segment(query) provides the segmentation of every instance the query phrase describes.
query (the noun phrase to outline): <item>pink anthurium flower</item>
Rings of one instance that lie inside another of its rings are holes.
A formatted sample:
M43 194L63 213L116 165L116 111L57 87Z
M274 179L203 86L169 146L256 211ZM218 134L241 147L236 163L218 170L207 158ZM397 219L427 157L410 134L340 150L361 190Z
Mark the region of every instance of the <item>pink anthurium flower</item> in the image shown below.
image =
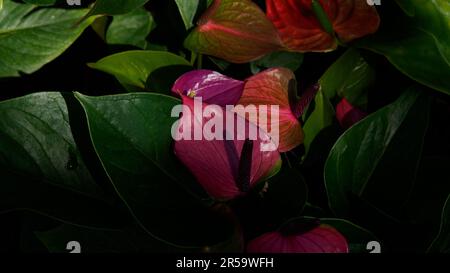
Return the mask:
M244 90L238 104L245 106L254 105L258 108L265 105L278 105L279 109L278 113L273 113L269 110L267 121L272 122L279 122L279 136L271 136L274 137L279 137L279 152L285 152L291 150L303 142L304 136L302 128L297 116L293 112L296 102L290 100L290 92L295 93L296 90L290 90L295 82L295 75L289 69L281 68L274 68L263 71L246 80ZM266 132L272 132L271 128L274 124L268 123ZM271 115L278 115L275 118Z
M227 77L217 72L208 70L195 70L185 74L178 78L173 87L172 90L176 95L182 95L190 97L201 97L205 103L212 104L216 104L224 107L227 105L235 105L239 100L242 94L244 87L244 82Z
M322 224L308 231L286 234L282 232L278 231L266 233L250 242L247 247L247 252L254 253L348 253L349 251L348 245L346 239L334 228L328 225Z
M303 142L303 131L298 120L298 111L304 111L300 108L302 100L298 103L294 93L297 90L291 90L295 85L295 76L289 69L281 68L274 68L262 72L244 81L238 81L227 77L216 72L205 70L199 70L186 73L177 80L172 89L174 93L192 97L201 97L205 103L221 105L223 107L230 105L243 106L243 108L235 107L244 111L234 111L247 119L251 122L258 125L274 139L279 140L278 151L283 152L291 150ZM263 107L267 108L265 122L260 115ZM252 109L246 107L255 107L253 113L245 112L245 110ZM279 111L273 113L271 106L277 106ZM277 130L273 130L276 126Z
M274 24L278 30L284 45L291 50L296 51L305 52L312 51L321 52L334 50L337 46L337 42L335 35L343 42L348 42L375 32L379 29L380 19L375 7L368 4L366 0L266 0L267 12L267 16Z
M347 129L367 116L368 114L364 111L350 104L344 97L338 104L336 107L336 116L338 121L342 127L342 128Z
M219 200L229 200L245 194L258 183L268 178L277 172L281 165L280 155L265 132L236 114L217 105L209 105L183 95L183 106L182 115L179 123L174 125L175 132L172 132L175 139L175 145L174 150L177 157L187 166L210 196ZM250 137L250 131L257 132L258 136L253 141ZM244 130L238 130L239 121L246 126ZM233 124L233 128L229 128L230 124Z
M190 34L185 41L185 45L188 49L205 54L221 58L234 63L246 63L258 59L267 54L274 51L284 49L283 45L276 29L272 23L258 6L250 0L214 0L210 6L200 19L197 26Z

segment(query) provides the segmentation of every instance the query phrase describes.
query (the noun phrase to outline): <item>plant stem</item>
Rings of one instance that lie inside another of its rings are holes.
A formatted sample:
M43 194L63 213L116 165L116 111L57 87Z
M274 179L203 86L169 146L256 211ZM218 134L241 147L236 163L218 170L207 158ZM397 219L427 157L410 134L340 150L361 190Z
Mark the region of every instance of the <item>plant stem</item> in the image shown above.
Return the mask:
M197 69L202 69L203 61L203 56L202 54L198 54L197 65Z
M193 51L191 51L190 60L190 64L193 66L194 65L197 58L197 53Z

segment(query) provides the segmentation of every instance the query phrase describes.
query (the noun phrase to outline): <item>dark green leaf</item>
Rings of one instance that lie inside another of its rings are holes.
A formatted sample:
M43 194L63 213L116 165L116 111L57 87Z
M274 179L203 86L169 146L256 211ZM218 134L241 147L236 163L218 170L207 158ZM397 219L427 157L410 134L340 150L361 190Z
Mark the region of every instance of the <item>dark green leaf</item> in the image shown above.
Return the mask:
M174 65L170 66L163 67L156 69L151 73L147 79L146 86L146 90L151 90L149 91L160 93L164 93L168 94L172 88L175 82L179 77L193 69L191 66L183 65Z
M205 195L185 172L182 165L177 161L173 153L172 146L171 128L177 118L171 117L172 108L180 103L178 99L158 94L132 94L116 96L110 96L94 98L76 94L87 114L92 139L97 152L117 192L127 205L134 216L145 229L154 236L178 245L189 246L202 246L216 244L227 240L231 235L234 229L226 219L213 212L200 201L199 197L205 198Z
M39 239L47 248L52 253L68 253L71 251L66 249L68 242L75 241L79 243L81 247L81 253L135 253L144 251L149 252L161 252L170 250L174 251L175 249L152 238L138 227L130 228L126 228L118 230L104 229L92 229L74 226L68 224L64 224L57 228L43 232L36 232L36 235ZM178 253L182 249L176 249Z
M330 99L334 98L337 94L340 97L344 97L353 105L361 107L367 106L367 94L370 87L375 82L375 71L365 60L357 50L353 49L349 49L326 71L319 81L323 93Z
M62 94L56 93L39 93L7 101L0 102L0 152L1 189L0 194L0 210L25 209L33 210L66 221L86 225L100 226L107 213L107 207L103 192L93 180L83 160L73 137L69 123L68 110Z
M187 0L189 1L183 0L175 0L186 28L186 29L190 29L193 25L193 21L197 11L197 9L199 5L200 0Z
M0 114L2 118L0 122L1 146L0 150L3 168L9 167L9 169L14 170L19 174L35 177L42 177L50 183L80 192L93 194L98 190L81 158L73 138L68 121L68 110L61 93L38 93L33 95L7 101L0 102Z
M103 14L113 15L124 14L132 11L144 5L144 4L150 0L113 0L115 1L107 0L97 0L90 13L90 15Z
M356 106L367 107L367 97L368 91L375 79L375 71L364 59L358 51L354 49L349 49L326 71L319 81L320 87L313 104L315 108L308 110L312 113L307 118L303 127L305 134L305 138L304 143L306 155L308 154L311 144L319 133L324 129L332 124L335 114L333 107L330 100L337 96L344 97L351 103Z
M55 4L57 0L24 0L24 2L31 4L43 6L50 6ZM1 3L0 5L1 7Z
M435 238L439 231L441 220L442 209L447 199L450 192L450 184L443 181L450 181L450 173L446 170L450 164L450 157L436 156L424 156L421 160L415 184L408 202L405 203L402 215L411 223L415 226L418 231L415 235L417 239L416 243L422 251L429 247L431 243Z
M450 31L450 18L449 14L450 8L450 2L446 0L429 1L423 0L396 0L397 2L409 16L413 17L414 21L417 25L417 27L423 30L432 36L435 40L440 52L445 60L450 66L450 38L448 34Z
M450 253L450 195L449 195L442 211L441 226L439 233L439 234L429 249L429 252Z
M219 69L223 71L227 69L227 68L232 64L224 60L216 58L209 56L208 57ZM194 53L195 52L191 53L194 54Z
M417 0L411 1L397 0L412 17L406 15L392 4L390 6L390 16L387 15L382 18L382 26L376 34L368 37L357 42L358 45L383 55L399 70L411 78L423 84L440 91L449 94L450 92L450 81L447 80L450 73L450 50L448 36L450 21L450 16L448 16L449 4L447 0L433 1Z
M31 73L34 72L57 57L62 53L80 36L83 31L94 19L94 16L80 24L76 25L76 22L88 11L84 10L69 10L50 8L37 9L36 5L26 4L19 4L9 0L5 0L3 8L0 11L0 77L6 77L19 76L19 72Z
M428 124L430 99L413 88L403 94L396 102L377 111L352 127L341 136L332 149L326 163L324 176L330 205L333 211L339 215L347 215L351 207L349 199L354 196L360 197L386 212L391 213L396 213L407 199L414 182L419 159L421 154L424 137Z
M190 63L181 57L168 52L156 51L149 51L138 50L134 51L129 51L123 52L106 57L95 63L90 63L89 66L107 73L114 75L123 85L132 87L138 90L145 90L147 80L151 73L160 68L172 66L185 66L190 67ZM170 90L166 90L167 94Z
M102 40L106 41L106 34L107 26L109 22L108 20L109 18L105 16L101 16L97 18L96 18L92 24L91 23L91 27L97 34Z
M269 68L278 67L284 67L289 69L295 71L300 67L303 61L303 54L295 52L277 51L278 52L271 53L260 59L251 63L251 69L253 74L257 74L262 70Z
M320 89L315 97L313 110L311 114L307 119L303 127L304 134L304 138L305 154L307 155L309 151L311 145L313 141L320 132L325 128L332 125L335 114L334 108L328 99Z
M146 38L151 31L155 28L155 23L151 14L143 9L137 9L134 11L126 14L113 16L113 19L106 33L106 40L108 44L133 45L142 49L146 49L148 43L146 40Z

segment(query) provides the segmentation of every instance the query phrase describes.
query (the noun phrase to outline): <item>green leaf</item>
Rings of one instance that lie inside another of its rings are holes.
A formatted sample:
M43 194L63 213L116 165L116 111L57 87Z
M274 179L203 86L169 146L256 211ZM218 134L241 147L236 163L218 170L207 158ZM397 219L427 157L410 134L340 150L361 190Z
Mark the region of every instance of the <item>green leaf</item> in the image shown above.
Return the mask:
M276 51L278 52L271 53L260 59L251 63L251 69L253 74L256 74L263 70L267 68L280 67L284 67L289 69L295 71L300 67L303 61L303 55L302 53L282 51Z
M168 93L172 88L175 82L179 77L193 69L191 66L183 65L173 65L169 66L163 67L157 69L151 73L147 79L146 86L146 90L149 90L153 92L162 93L168 94Z
M328 98L324 94L320 89L315 98L313 111L304 124L303 129L305 138L304 136L305 155L307 154L313 141L320 132L325 128L332 125L334 119L335 113L334 109Z
M159 51L149 51L138 50L134 51L128 51L108 56L95 63L87 64L92 68L97 69L115 76L123 85L132 87L138 90L145 90L147 80L151 73L163 67L176 66L185 66L189 67L191 66L189 62L183 58L172 53ZM170 90L166 90L167 94Z
M411 196L404 206L404 210L401 214L417 227L416 230L420 230L420 234L415 234L416 238L416 244L421 246L421 250L427 249L435 238L439 231L441 220L442 209L447 199L450 192L450 183L443 183L443 181L450 181L450 174L447 170L450 165L450 156L436 156L424 155L421 160L414 188L410 194ZM432 109L437 110L434 106ZM429 130L433 130L432 126Z
M67 224L63 224L58 227L47 231L39 232L33 232L36 237L40 240L51 253L68 253L71 251L66 248L69 241L75 241L79 243L81 247L81 253L175 253L189 253L210 252L215 253L220 252L233 253L242 251L241 233L237 233L230 240L223 243L205 248L182 248L169 245L153 238L139 226L134 224L116 229L93 228L83 227Z
M94 5L90 12L90 15L104 14L111 15L125 14L126 13L131 12L138 8L143 6L143 5L150 0L113 0L115 1L107 0L97 0Z
M311 114L307 117L303 128L305 135L304 143L306 155L308 155L311 144L319 133L326 128L332 125L335 116L335 112L330 100L337 96L344 97L352 104L363 108L367 106L368 95L368 91L375 79L375 71L365 60L357 50L353 49L349 49L334 63L327 70L319 80L320 88L314 101L315 108L308 110Z
M396 0L399 5L404 9L406 13L412 17L417 25L417 27L423 30L432 36L435 40L440 52L448 64L450 65L450 38L448 34L450 31L450 18L449 14L450 10L450 2L446 0L426 1L428 0Z
M70 225L63 225L55 229L43 232L36 232L36 236L46 247L51 253L70 253L71 249L66 249L67 245L70 241L74 241L80 243L80 253L124 253L137 252L138 248L135 243L132 241L128 232L120 230L114 230L92 229L78 227Z
M399 70L411 78L421 83L444 93L450 94L450 83L447 79L450 72L450 50L448 34L450 26L450 17L448 13L450 9L448 1L444 0L430 1L423 0L405 1L398 1L412 17L408 17L400 9L391 4L392 7L390 16L386 15L382 19L383 24L379 31L375 34L355 43L358 45L383 55Z
M446 253L450 253L450 195L449 195L442 211L441 226L440 230L438 235L428 250L430 252Z
M225 71L225 70L230 67L231 63L228 62L224 60L216 58L210 56L208 57L221 71Z
M175 0L186 28L186 29L190 29L193 25L193 21L197 11L200 1L201 0L187 0L189 1L183 0Z
M155 23L151 14L144 9L136 9L135 11L122 15L113 16L113 19L106 33L106 40L108 44L133 45L142 49L146 48L148 43L146 40L146 38L151 31L156 27Z
M372 114L346 131L338 140L332 149L326 162L324 175L330 206L337 215L347 215L351 210L350 199L356 196L365 200L389 214L397 214L402 205L408 198L414 182L417 168L422 149L424 137L428 124L430 99L413 88L408 90L395 102Z
M375 70L367 63L358 50L354 49L349 49L326 71L319 81L322 90L330 100L337 95L340 97L344 97L353 105L361 107L367 106L367 98L368 90L375 80Z
M50 6L55 4L57 0L25 0L23 1L29 4L44 6ZM0 5L1 7L1 3Z
M76 26L76 23L86 12L86 10L69 10L50 8L45 8L37 9L36 5L26 4L19 4L9 0L5 0L3 8L0 11L0 77L7 77L20 76L19 72L30 73L34 72L57 57L62 53L80 36L83 30L96 18L92 17Z
M119 195L127 205L129 209L145 230L156 237L176 245L189 246L200 246L211 245L227 240L234 231L228 220L210 210L199 198L207 196L186 172L173 153L172 146L171 128L177 118L171 117L171 112L174 106L179 105L180 101L174 98L158 94L133 94L114 96L108 96L95 98L76 94L78 100L82 103L87 115L92 141L106 171Z
M0 102L0 160L1 186L0 195L0 211L16 209L27 209L58 218L64 221L87 225L99 226L107 216L105 197L104 193L93 180L83 160L73 137L69 123L68 108L62 94L56 93L39 93L11 100Z
M20 174L44 178L50 183L81 192L88 193L96 193L96 186L81 158L72 135L68 121L68 111L63 96L59 93L38 93L16 99L0 102L0 114L2 118L0 122L1 145L2 167L8 166L11 170L16 170Z
M38 238L47 248L52 253L68 253L71 251L66 249L68 241L75 241L80 243L81 253L136 253L144 251L160 252L164 252L177 250L179 253L180 249L175 249L152 238L138 227L129 227L121 229L93 229L66 224L64 224L54 229L43 232L34 232Z
M97 17L91 25L91 27L103 41L106 41L106 33L107 25L109 24L108 17L104 16Z

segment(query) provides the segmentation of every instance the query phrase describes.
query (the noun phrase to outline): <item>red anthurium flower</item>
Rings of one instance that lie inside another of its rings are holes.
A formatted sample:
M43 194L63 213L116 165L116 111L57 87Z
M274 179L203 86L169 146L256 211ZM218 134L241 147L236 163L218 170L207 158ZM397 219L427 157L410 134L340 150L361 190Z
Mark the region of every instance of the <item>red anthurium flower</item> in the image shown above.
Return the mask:
M302 232L291 234L284 234L278 231L266 233L250 242L247 247L247 251L253 253L349 253L348 245L346 239L337 230L330 226L323 224L306 232Z
M283 48L281 40L275 27L258 6L250 0L215 0L199 20L197 28L192 31L185 41L186 48L201 53L218 57L234 63L246 63L257 59L273 51L279 50Z
M333 32L335 32L339 39L344 42L348 42L366 35L376 32L380 23L380 19L374 6L369 5L366 0L266 0L267 12L267 16L274 24L278 30L285 46L292 50L304 52L311 51L316 51L320 52L333 50L338 46ZM330 30L326 29L328 24L330 24Z
M259 182L271 176L277 172L281 165L280 155L276 149L265 150L264 147L273 146L268 135L257 127L236 114L217 105L208 105L183 95L183 109L181 118L173 133L175 140L175 154L191 171L210 196L220 200L228 200L245 194ZM258 133L258 137L252 141L249 137L251 131ZM238 123L245 124L245 130L238 130ZM230 124L234 124L231 129Z
M241 97L244 86L244 82L227 77L217 72L208 70L194 70L183 75L176 81L172 89L175 94L187 96L192 98L195 97L201 97L205 103L212 104L216 104L224 107L227 105L235 105Z
M266 131L270 133L274 122L278 122L279 126L279 136L271 136L279 138L279 146L278 151L283 152L288 151L294 148L303 142L304 136L302 128L300 123L292 110L291 106L294 102L290 101L289 96L290 89L295 81L295 75L289 69L281 68L274 68L262 72L246 80L244 90L241 98L237 104L242 106L254 105L258 108L268 105L275 105L279 106L278 114L268 111L268 122ZM250 120L254 119L256 117L250 117ZM277 117L272 117L274 113Z
M354 106L348 102L344 97L338 104L336 107L336 116L341 126L345 129L349 128L351 126L367 116L367 113L359 108Z

